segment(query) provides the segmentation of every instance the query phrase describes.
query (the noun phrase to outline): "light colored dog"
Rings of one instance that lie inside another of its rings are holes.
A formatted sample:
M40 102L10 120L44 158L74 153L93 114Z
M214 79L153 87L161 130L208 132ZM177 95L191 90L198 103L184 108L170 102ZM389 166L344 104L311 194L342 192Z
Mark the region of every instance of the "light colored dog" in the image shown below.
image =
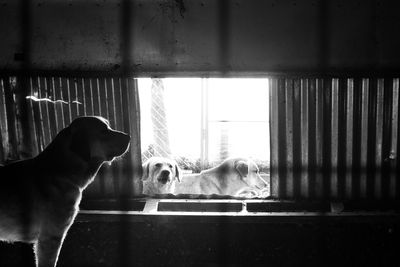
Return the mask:
M42 153L33 158L16 162L0 168L0 240L11 242L20 241L34 244L36 263L39 267L56 266L60 250L64 239L78 212L78 208L82 195L82 191L92 182L100 167L105 162L110 162L116 157L120 156L126 152L129 146L130 139L129 135L111 129L107 120L100 117L81 117L76 119L66 128L61 131Z
M194 174L183 176L181 182L176 184L174 194L212 194L236 196L245 196L248 194L252 195L257 191L261 191L267 188L268 183L260 176L258 167L254 161L250 159L240 158L228 158L219 165L213 168L203 171L198 174Z
M142 177L143 187L143 194L150 195L164 194L173 193L175 185L177 181L180 182L180 177L181 171L177 164L174 160L168 158L160 157L150 157L143 165L143 173Z

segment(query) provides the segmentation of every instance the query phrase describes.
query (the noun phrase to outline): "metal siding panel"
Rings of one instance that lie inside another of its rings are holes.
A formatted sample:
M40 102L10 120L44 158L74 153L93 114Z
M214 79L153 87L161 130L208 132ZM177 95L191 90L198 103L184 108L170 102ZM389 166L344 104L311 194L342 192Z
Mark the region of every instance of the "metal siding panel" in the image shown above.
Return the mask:
M71 121L75 119L78 115L79 106L78 101L77 89L77 85L74 78L68 78L67 80L67 84L68 96L70 100L70 111Z
M131 156L132 167L133 189L133 195L136 196L142 195L142 184L141 180L142 172L141 152L140 123L140 105L138 87L137 79L129 79L128 86L128 102L129 107L135 107L132 109L130 109L129 118L131 138L131 150L130 148Z
M106 83L106 79L104 78L100 78L99 85L99 89L100 107L100 115L106 118L108 118L108 104L107 100Z
M101 108L100 91L100 82L98 78L93 78L95 79L91 79L92 93L93 112L93 115L98 116L102 115L100 110Z
M340 78L338 81L338 130L337 128L338 136L338 144L337 149L338 153L337 174L337 189L338 193L337 195L337 199L343 199L346 193L346 171L347 173L346 164L346 144L347 130L346 126L347 122L346 110L347 98L347 92L348 80L344 78Z
M400 84L399 78L395 78L397 79L393 79L392 113L392 122L391 143L390 156L389 156L391 163L390 181L389 194L392 199L397 198L399 194L395 188L398 188L397 184L398 174L397 170L398 156L398 150L397 152L399 131L398 130L399 122L398 117L399 119L399 82Z
M32 114L32 117L33 125L36 137L35 141L36 143L35 144L37 148L37 152L40 153L43 149L42 131L40 118L39 105L37 101L31 101L30 106ZM30 77L29 82L30 89L30 93L29 93L31 97L37 96L37 79L34 77Z
M115 104L114 102L115 112L115 117L116 129L120 131L123 131L124 128L123 123L123 117L122 98L121 89L122 91L121 84L121 78L118 78L114 79L114 98Z
M16 77L5 77L3 80L4 93L5 101L5 105L7 117L7 130L6 134L8 135L8 154L7 159L14 160L19 159L17 150L18 146L17 132L16 125L16 118L14 94L12 88L12 81L10 81Z
M86 114L86 106L84 90L84 82L83 78L76 78L74 82L76 87L76 94L77 102L76 102L78 110L77 111L77 116L85 116Z
M92 91L92 82L90 78L85 78L83 84L83 94L85 106L85 110L84 112L85 116L91 116L94 114L93 110Z
M382 149L383 125L383 121L384 87L384 79L378 79L377 90L376 116L376 124L375 122L376 129L375 152L375 169L374 194L376 198L380 199L382 196L382 183L381 179L382 179L381 173L382 161Z
M50 142L54 139L58 131L57 130L58 128L57 115L55 107L55 103L53 101L55 100L54 91L54 82L53 84L54 78L52 77L46 77L46 97L52 101L46 101L48 108L48 114L50 130L51 135L50 136Z
M286 188L287 180L286 182L287 168L287 151L288 149L286 137L286 79L278 79L278 115L279 113L278 130L279 137L278 146L279 146L278 153L279 160L278 167L278 183L279 187L278 190L280 198L286 197Z
M352 171L353 163L353 123L354 123L353 119L354 109L353 111L354 99L354 79L348 79L347 82L346 117L346 163L345 170L346 168L345 189L345 194L346 198L352 198L352 188L353 180L352 182L353 175Z
M58 87L60 91L59 94L60 99L62 102L61 106L62 114L63 121L62 122L63 128L67 127L70 123L70 117L69 119L70 114L70 110L69 110L71 103L70 103L66 89L66 79L62 77L58 77Z
M14 102L15 122L17 146L16 149L18 159L23 159L32 155L32 153L25 150L25 143L26 139L23 131L21 122L22 116L22 112L27 113L22 110L21 99L22 97L20 92L25 91L26 94L26 85L27 85L25 77L15 76L17 77L13 77L12 88L13 98ZM29 121L25 121L28 126L28 132L25 133L31 135L29 129ZM27 120L27 116L23 119ZM24 88L23 90L22 85Z
M393 91L393 79L384 79L383 114L383 121L382 144L382 168L381 173L382 189L381 193L384 200L390 199L390 185L391 163L390 156L392 133L392 113Z
M0 155L0 162L2 162L7 159L8 151L8 144L7 123L7 117L6 108L4 87L2 78L0 78L0 136L1 140Z
M366 198L371 199L375 198L375 188L374 188L376 169L375 165L376 139L376 119L377 97L377 85L378 83L376 78L372 78L374 79L370 79L369 101L368 118L368 139L367 148L368 152L367 161L367 194Z
M51 137L50 123L48 113L48 106L47 101L40 101L39 104L40 108L39 109L41 114L41 118L43 127L43 134L44 146L46 146L50 143ZM45 98L47 97L46 88L47 87L45 78L41 77L38 77L38 98L40 99Z
M38 151L42 151L44 149L45 145L44 134L43 121L41 109L41 103L36 101L36 102L32 103L33 112L35 129L36 129ZM31 78L31 95L37 97L39 96L39 81L40 81L38 77L35 77Z
M58 132L65 128L66 126L64 122L64 106L69 104L67 101L66 104L65 104L62 95L61 82L61 78L59 77L53 77L52 84L53 82L53 89L54 101L58 101L54 104L55 106L57 127Z
M353 163L352 188L353 198L360 198L360 187L361 165L361 128L362 122L361 118L362 112L362 79L358 78L353 80L354 97L353 102L354 106L353 107L354 112L353 115L353 146L352 153Z
M316 86L316 111L317 109L316 116L316 169L317 167L316 175L315 188L316 194L316 198L322 198L324 193L324 188L323 165L323 142L324 120L324 109L323 105L324 101L324 84L322 79L317 79Z
M23 111L22 108L21 98L24 98L21 94L23 90L26 94L26 90L27 83L25 77L16 76L11 78L11 87L13 98L14 125L16 132L16 142L17 146L15 148L16 154L18 159L23 159L31 156L31 152L25 151L25 143L26 139L23 131L21 122L22 116L22 112L24 112L26 116L26 111ZM28 126L28 132L25 133L31 135L30 132L29 121L25 121ZM27 116L23 119L27 120Z
M331 144L332 133L331 135L332 129L332 79L326 78L324 79L323 102L323 132L322 149L323 157L322 155L323 165L322 171L323 175L323 187L322 198L326 199L332 195L331 190L331 165L332 167L331 156L332 158L331 152L332 142Z
M332 79L331 112L331 155L330 188L330 197L334 198L338 198L338 176L337 172L338 164L338 141L339 135L338 137L339 114L339 79Z
M285 83L286 97L286 145L287 149L286 160L287 167L286 182L286 196L291 199L294 195L293 166L293 160L294 162L293 155L293 81L290 79L286 79Z
M282 80L284 85L279 87L279 80L274 78L271 81L271 99L276 101L271 103L271 163L279 169L276 173L272 170L272 180L276 180L272 195L284 198L296 198L298 193L301 198L323 198L328 197L340 199L372 198L392 197L397 196L397 173L393 168L398 165L397 161L387 168L391 175L390 180L385 183L381 166L385 164L384 158L394 158L397 151L398 119L399 83L398 79L393 80L393 90L385 87L385 79L378 79L376 85L368 78L356 80L352 78L346 79L301 79L300 94L297 90L296 80L288 78ZM301 166L297 166L299 158ZM296 180L299 175L300 183ZM384 153L390 155L385 157Z
M308 94L307 100L308 104L307 106L308 112L307 116L308 116L308 159L307 175L308 173L308 198L316 198L316 182L315 184L316 178L317 167L316 160L316 117L315 115L317 111L316 96L316 79L308 79L308 91L307 96Z
M361 144L360 167L360 198L366 198L367 194L367 170L368 148L368 120L369 98L369 79L362 79L361 112Z
M301 184L302 162L301 164L302 158L302 141L301 122L302 124L301 117L301 80L296 78L293 82L293 132L292 136L293 140L293 190L293 198L297 199L300 197L301 189Z
M106 86L107 92L108 110L109 111L108 118L110 120L110 124L112 128L114 128L116 127L115 123L116 121L115 116L115 109L114 90L114 82L113 78L107 78L107 82Z
M72 119L72 101L70 97L69 85L69 81L67 78L62 77L60 80L61 94L62 100L68 103L67 105L63 105L64 121L64 125L67 126L71 123Z
M278 81L276 78L269 79L270 85L270 140L271 154L270 156L271 160L271 164L270 183L271 181L270 189L270 193L272 197L277 198L279 193L279 172L278 174L279 168L279 146L278 146L280 138L278 129L279 127L279 116L278 109L279 111L278 94L279 94Z
M303 198L308 198L309 196L309 147L309 104L308 100L309 96L309 85L307 79L302 79L301 82L301 185L300 196Z
M34 107L36 103L35 102L31 97L27 102L28 110L27 109L28 114L28 118L30 121L30 127L32 127L31 131L32 145L32 156L35 156L41 151L37 145L40 141L40 137L39 137L35 121L35 109ZM32 78L30 77L25 79L27 79L27 86L29 87L27 91L27 96L33 97L34 93Z

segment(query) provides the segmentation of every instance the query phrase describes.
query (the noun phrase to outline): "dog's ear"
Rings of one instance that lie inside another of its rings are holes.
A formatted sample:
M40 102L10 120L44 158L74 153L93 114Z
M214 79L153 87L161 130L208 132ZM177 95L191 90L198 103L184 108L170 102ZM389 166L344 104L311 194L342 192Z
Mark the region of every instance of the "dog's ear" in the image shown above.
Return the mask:
M179 183L180 181L181 183L181 171L178 165L176 163L175 165L175 175Z
M247 162L246 162L242 160L237 160L239 161L236 161L234 165L236 170L238 171L242 178L243 177L247 177L248 173L248 166Z
M77 131L75 132L71 131L72 136L71 141L71 145L70 147L71 151L78 155L81 158L86 161L90 161L91 156L91 152L90 141L85 133Z
M149 161L145 162L142 166L143 171L142 174L142 181L144 181L148 179L149 178L149 174L150 162Z

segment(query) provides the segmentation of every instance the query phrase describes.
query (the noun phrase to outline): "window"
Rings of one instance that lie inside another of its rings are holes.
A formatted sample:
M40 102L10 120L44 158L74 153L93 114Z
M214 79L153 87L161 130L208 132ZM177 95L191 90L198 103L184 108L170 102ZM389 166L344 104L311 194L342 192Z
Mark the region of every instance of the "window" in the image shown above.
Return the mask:
M153 156L169 157L175 159L185 174L196 173L216 166L229 157L251 158L258 165L262 177L268 182L269 179L269 106L268 79L206 78L170 78L160 79L142 78L138 80L141 110L141 124L142 160L144 161Z

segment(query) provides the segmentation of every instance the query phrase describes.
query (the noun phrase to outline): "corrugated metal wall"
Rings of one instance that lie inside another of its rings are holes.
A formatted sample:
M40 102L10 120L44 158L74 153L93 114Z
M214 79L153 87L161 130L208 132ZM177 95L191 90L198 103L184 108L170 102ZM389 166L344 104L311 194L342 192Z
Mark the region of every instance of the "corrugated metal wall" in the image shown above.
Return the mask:
M271 78L270 82L271 112L271 193L276 198L304 199L398 199L400 189L398 180L399 162L397 154L399 148L398 135L399 91L399 78L372 79L366 78L326 78L322 79L306 78Z
M322 79L308 78L270 78L271 122L271 192L273 197L288 199L399 199L400 184L397 180L400 164L397 155L399 148L399 78L326 78ZM53 77L29 77L29 127L34 146L27 150L34 155L43 149L61 129L70 123L75 117L83 115L100 115L109 119L112 127L132 134L132 129L139 133L138 119L132 126L132 111L139 118L139 100L137 96L137 87L133 79L119 78L75 78ZM1 136L0 163L23 157L21 122L18 113L18 83L16 77L2 77L0 81L0 118ZM93 185L88 188L87 195L109 197L118 196L123 185L123 164L117 163L110 168L104 167ZM138 134L133 142L140 142ZM131 147L141 148L139 143ZM136 154L140 155L140 150Z
M93 115L105 117L109 120L112 128L129 133L134 138L133 142L140 142L138 136L138 129L137 120L130 123L135 116L140 117L137 110L139 107L136 80L127 78L79 78L51 77L28 77L29 89L28 104L29 122L22 122L19 117L18 98L18 77L5 77L1 78L0 95L0 124L1 130L0 163L34 156L45 148L54 138L60 130L68 126L73 119L80 116ZM127 173L133 173L127 169L132 165L130 152L124 159L113 163L111 167L104 165L101 169L97 178L87 190L86 195L96 197L117 197L121 195L121 191L126 185L127 180L133 180L133 177L126 177ZM32 147L28 148L21 147L21 140L25 138L20 126L23 123L28 123L32 140ZM24 154L24 151L29 151L29 155ZM138 163L136 167L142 165Z

